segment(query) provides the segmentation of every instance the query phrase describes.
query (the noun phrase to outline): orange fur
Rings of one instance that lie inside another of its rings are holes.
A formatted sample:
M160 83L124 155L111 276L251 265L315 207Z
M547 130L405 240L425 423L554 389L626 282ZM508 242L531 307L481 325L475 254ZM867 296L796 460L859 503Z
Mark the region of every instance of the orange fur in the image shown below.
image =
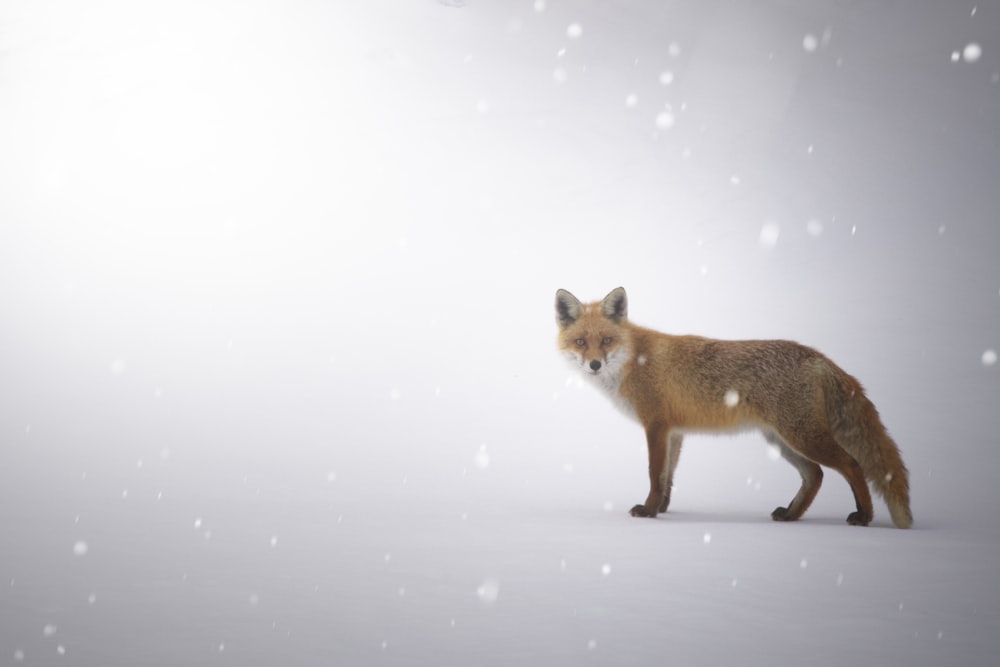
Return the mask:
M627 320L627 298L623 288L616 288L601 301L585 305L564 289L556 293L558 344L570 362L609 395L622 411L638 420L646 432L649 461L650 490L645 502L632 508L632 516L653 517L666 510L684 433L758 429L802 475L802 487L787 507L778 507L771 515L776 521L798 520L816 496L823 476L821 465L835 469L845 477L854 493L857 509L846 518L852 525L867 525L874 516L868 482L886 499L894 525L907 529L912 523L909 502L908 474L898 450L859 382L818 351L788 340L725 341L693 336L675 336L636 326Z

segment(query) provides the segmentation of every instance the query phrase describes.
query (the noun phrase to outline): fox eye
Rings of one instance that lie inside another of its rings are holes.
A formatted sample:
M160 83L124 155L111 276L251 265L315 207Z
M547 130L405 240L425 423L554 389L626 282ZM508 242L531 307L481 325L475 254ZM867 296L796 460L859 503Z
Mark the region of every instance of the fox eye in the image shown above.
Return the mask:
M603 345L608 345L612 342L612 338L610 337L603 337L601 343Z
M577 338L575 342L577 346L582 347L586 346L586 340L583 338Z

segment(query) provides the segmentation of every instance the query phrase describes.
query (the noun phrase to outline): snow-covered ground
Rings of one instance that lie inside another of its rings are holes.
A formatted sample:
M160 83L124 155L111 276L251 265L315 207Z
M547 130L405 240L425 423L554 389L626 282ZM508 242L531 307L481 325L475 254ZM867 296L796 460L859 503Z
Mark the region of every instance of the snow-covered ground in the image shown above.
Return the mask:
M999 575L1000 283L1000 8L997 3L524 1L59 3L20 0L0 9L0 665L650 664L993 665L1000 650ZM641 430L572 377L554 348L553 294L557 287L594 300L619 284L627 287L634 321L676 333L797 339L821 349L865 383L910 467L915 528L894 530L879 499L869 529L843 523L853 506L847 484L833 472L801 523L774 524L768 514L793 496L798 476L755 436L688 438L669 513L649 522L626 514L645 494L645 447Z

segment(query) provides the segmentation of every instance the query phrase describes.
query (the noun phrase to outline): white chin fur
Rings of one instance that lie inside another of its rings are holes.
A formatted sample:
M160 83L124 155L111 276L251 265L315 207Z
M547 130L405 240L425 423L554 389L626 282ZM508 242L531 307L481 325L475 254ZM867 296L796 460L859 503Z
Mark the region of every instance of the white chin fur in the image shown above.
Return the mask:
M618 409L630 418L637 419L634 407L620 395L620 390L624 366L628 358L628 350L620 348L607 357L598 371L594 371L585 363L581 355L571 352L567 352L567 358L571 365L582 373L589 382L601 389Z

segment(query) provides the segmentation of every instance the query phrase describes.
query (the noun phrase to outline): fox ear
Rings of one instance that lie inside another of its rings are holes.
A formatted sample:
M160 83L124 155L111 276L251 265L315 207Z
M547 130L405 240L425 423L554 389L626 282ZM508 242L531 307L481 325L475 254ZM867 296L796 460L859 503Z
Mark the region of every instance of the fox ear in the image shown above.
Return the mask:
M627 318L627 298L626 293L623 287L618 287L610 292L602 301L600 305L601 313L607 318L618 324Z
M582 304L576 297L566 290L560 289L556 293L555 307L556 309L556 319L560 328L566 328L578 319L582 313Z

